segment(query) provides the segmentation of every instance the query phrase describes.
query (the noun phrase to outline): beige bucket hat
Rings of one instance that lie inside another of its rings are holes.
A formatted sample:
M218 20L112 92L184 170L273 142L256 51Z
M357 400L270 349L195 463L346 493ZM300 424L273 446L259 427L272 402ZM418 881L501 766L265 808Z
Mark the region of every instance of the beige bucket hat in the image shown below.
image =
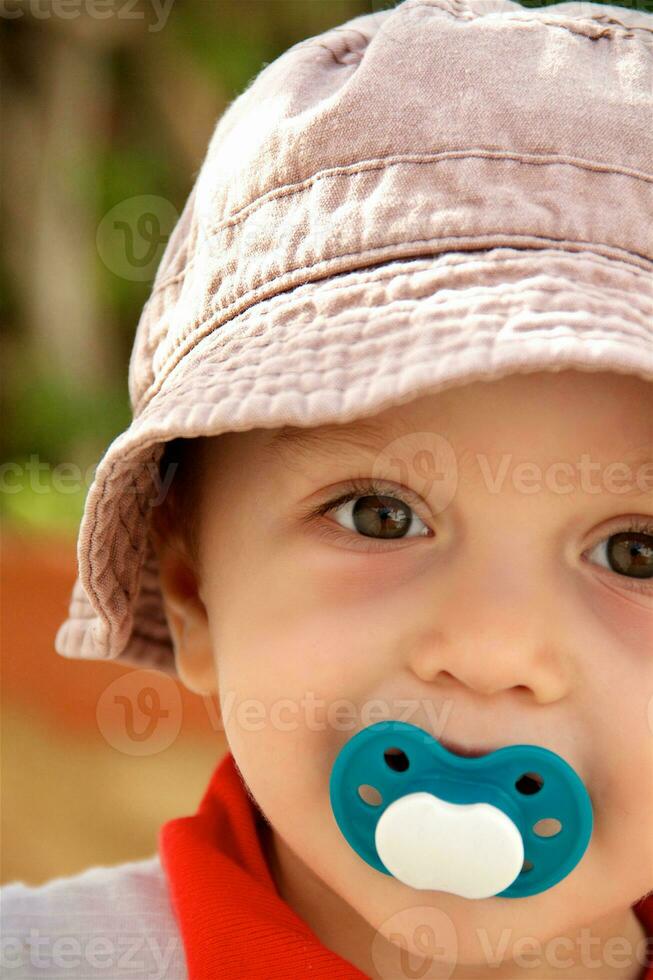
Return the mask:
M512 0L406 0L296 44L263 70L220 118L185 208L169 241L136 331L128 379L134 419L102 457L87 496L78 539L78 573L67 619L56 634L56 651L67 658L104 658L175 673L174 658L148 528L165 441L256 428L344 423L453 385L535 370L609 370L653 378L653 15L629 8L574 1L527 9Z

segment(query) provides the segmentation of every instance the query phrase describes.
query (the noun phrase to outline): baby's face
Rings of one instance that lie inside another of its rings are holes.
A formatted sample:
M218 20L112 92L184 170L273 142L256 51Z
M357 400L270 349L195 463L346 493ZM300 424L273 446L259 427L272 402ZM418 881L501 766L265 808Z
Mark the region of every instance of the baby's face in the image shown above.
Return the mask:
M614 536L653 523L653 462L653 399L652 386L629 376L568 371L511 376L494 383L477 383L417 399L355 423L298 431L311 445L282 440L278 429L229 434L207 443L202 494L201 597L206 613L206 647L196 641L192 657L178 650L187 682L206 673L210 656L229 746L254 797L271 825L270 855L280 891L329 945L338 946L332 923L348 912L352 937L396 936L399 910L404 943L413 948L420 923L440 924L442 914L456 925L458 963L486 962L488 949L529 936L546 940L621 913L653 886L653 579L650 575L653 531L637 533L648 552ZM329 777L336 755L357 730L385 718L403 719L459 746L488 750L516 743L535 743L561 755L579 773L593 801L595 825L588 850L572 873L550 890L524 899L467 900L444 892L416 890L369 867L347 844L336 825L329 801ZM332 505L352 489L353 501Z

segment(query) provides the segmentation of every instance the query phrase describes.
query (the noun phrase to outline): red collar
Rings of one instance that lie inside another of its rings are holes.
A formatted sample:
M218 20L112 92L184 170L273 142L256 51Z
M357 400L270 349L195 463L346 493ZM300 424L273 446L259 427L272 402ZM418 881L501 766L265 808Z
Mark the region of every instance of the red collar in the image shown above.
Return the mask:
M642 899L633 906L634 911L646 930L649 940L646 952L646 957L645 962L650 964L647 971L643 971L642 980L653 980L653 890L647 897Z
M316 980L365 980L365 974L323 945L308 926L279 895L265 859L260 836L264 818L247 793L230 751L218 764L195 816L170 820L160 828L159 850L185 949L189 980L213 980L221 976L254 980L286 980L290 977L310 976Z
M196 815L171 820L160 828L159 850L185 949L189 980L212 980L219 976L259 980L285 980L289 977L310 976L317 980L365 980L366 975L324 945L278 893L266 861L260 837L265 820L245 787L230 751L217 766ZM633 906L648 933L653 936L653 895ZM653 980L653 965L641 979Z

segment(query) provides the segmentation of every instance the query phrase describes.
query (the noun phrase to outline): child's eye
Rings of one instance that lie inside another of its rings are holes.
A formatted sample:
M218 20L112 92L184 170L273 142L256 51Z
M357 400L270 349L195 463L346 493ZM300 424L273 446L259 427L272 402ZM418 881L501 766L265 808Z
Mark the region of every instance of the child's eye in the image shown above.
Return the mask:
M340 526L360 536L382 541L408 537L429 536L433 534L407 501L397 494L375 484L362 485L353 480L353 488L336 499L322 505L316 512L321 515L331 514ZM601 540L585 553L590 559L621 578L623 586L653 596L653 521L631 518L624 527ZM404 495L415 503L419 498L410 491L404 491Z
M602 539L586 553L590 556L595 555L599 556L598 564L626 580L623 584L638 591L653 595L653 522L641 521L633 518L627 527Z
M414 510L424 506L419 495L405 488L399 493L392 485L385 486L377 481L353 479L342 494L318 507L308 518L331 514L338 525L354 533L354 537L372 539L380 543L400 538L433 535ZM340 532L332 528L321 526L322 534L339 536Z
M384 494L355 495L348 500L342 501L336 506L330 506L329 513L340 514L341 526L364 536L385 540L408 537L429 535L429 529L414 512L410 505L398 497Z

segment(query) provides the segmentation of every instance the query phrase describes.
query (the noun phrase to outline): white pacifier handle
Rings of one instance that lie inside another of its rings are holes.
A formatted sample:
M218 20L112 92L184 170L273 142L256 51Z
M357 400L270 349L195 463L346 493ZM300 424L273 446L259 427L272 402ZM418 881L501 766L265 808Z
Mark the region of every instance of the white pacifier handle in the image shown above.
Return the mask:
M443 800L430 793L422 791L408 794L391 803L378 820L375 833L375 843L380 859L393 876L413 888L441 890L472 899L492 897L506 889L521 872L524 860L523 840L518 828L505 812L488 803L458 804Z

